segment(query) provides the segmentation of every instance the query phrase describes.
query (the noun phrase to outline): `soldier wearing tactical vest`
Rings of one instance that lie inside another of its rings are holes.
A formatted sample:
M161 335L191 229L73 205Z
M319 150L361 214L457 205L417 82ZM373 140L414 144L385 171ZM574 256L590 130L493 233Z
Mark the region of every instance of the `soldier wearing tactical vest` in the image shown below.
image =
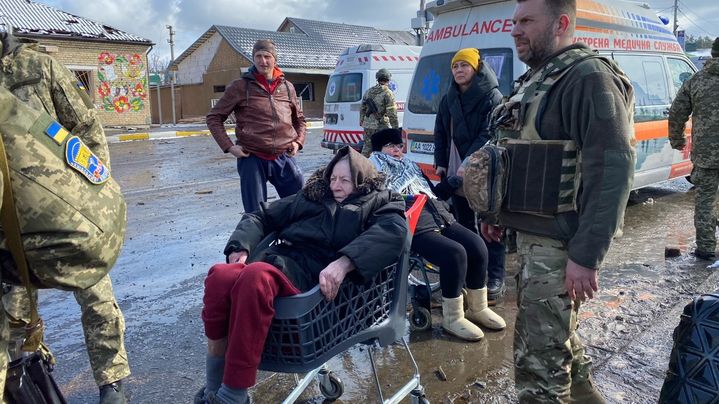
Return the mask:
M687 120L692 114L692 143L691 158L694 168L691 178L697 190L696 194L694 220L697 246L694 254L698 259L709 260L715 259L717 218L715 211L717 189L719 185L719 117L717 113L719 108L719 41L716 37L711 50L712 59L706 62L702 70L684 82L669 110L669 139L673 149L682 150L687 146L684 132Z
M600 403L605 401L594 386L590 376L591 359L587 356L576 332L580 302L593 297L598 290L597 274L614 235L621 223L632 182L636 156L633 149L633 90L627 78L614 63L598 55L582 44L572 44L576 15L576 0L518 0L513 16L514 26L512 32L519 58L531 68L520 78L510 98L495 110L493 118L500 144L507 148L511 167L505 198L499 219L502 226L516 229L521 266L514 349L516 390L520 402ZM485 237L499 241L502 228L482 223L481 230Z
M92 166L94 171L86 174L95 179L101 172L109 178L110 158L106 139L100 122L95 113L93 105L83 87L69 70L49 56L36 50L34 45L22 44L11 35L0 31L0 87L8 90L34 111L46 111L55 122L52 130L59 134L69 130L76 139L69 135L64 135L73 141L77 149L92 153L101 164ZM44 285L73 291L82 313L81 319L88 353L95 380L100 388L100 403L126 403L121 380L130 375L127 355L124 345L125 321L114 296L110 278L106 273L114 262L113 258L107 260L108 268L88 267L88 262L99 265L101 261L78 262L72 274L60 285ZM123 239L126 219L123 200L120 205L113 205L113 209L104 209L96 213L101 220L115 223L114 228L109 224L105 230L113 235L113 242L104 246L110 255L118 253ZM23 287L15 287L9 296L4 296L5 309L20 327L29 317L29 303ZM23 239L32 270L33 264L41 271L53 258L50 253L44 260L36 261L34 247L50 244L62 233L46 232L31 239ZM41 167L46 157L31 154L35 149L27 148L25 152L34 162L35 167ZM7 249L0 249L5 272L7 261L12 262ZM68 187L61 191L65 193L72 192L78 195L88 197L78 188ZM77 280L85 275L105 272L105 276ZM21 224L29 212L18 208ZM108 185L88 189L91 194L106 189ZM26 218L31 223L47 219L40 216ZM72 170L69 160L63 167L68 173ZM115 197L122 198L118 186ZM66 225L72 226L71 218L67 218ZM78 141L87 147L80 147Z
M380 130L388 128L399 128L395 99L393 93L388 86L391 79L391 74L387 69L381 68L376 74L377 84L367 90L363 96L360 111L360 124L364 129L364 144L362 150L362 154L368 158L372 151L372 145L371 141L372 135Z

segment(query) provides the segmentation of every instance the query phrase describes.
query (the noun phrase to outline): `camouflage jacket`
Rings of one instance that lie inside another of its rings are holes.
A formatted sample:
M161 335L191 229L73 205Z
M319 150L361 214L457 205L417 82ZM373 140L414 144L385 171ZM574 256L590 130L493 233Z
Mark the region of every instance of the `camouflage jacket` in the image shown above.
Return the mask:
M6 33L0 33L0 84L34 109L44 110L54 118L64 127L82 140L106 166L110 168L110 155L103 129L90 98L72 72L51 57L36 50L35 45L19 43L13 36Z
M363 97L363 101L360 111L360 124L363 128L370 129L378 129L391 127L394 128L399 128L395 99L391 90L387 86L378 83L366 91ZM372 99L377 107L378 111L367 116L367 106L365 100Z
M684 135L685 126L690 114L692 115L692 148L691 159L695 165L705 168L719 168L719 116L717 112L719 108L719 58L713 58L706 62L703 69L684 82L669 110L669 139L673 148L681 150L685 147L686 141Z

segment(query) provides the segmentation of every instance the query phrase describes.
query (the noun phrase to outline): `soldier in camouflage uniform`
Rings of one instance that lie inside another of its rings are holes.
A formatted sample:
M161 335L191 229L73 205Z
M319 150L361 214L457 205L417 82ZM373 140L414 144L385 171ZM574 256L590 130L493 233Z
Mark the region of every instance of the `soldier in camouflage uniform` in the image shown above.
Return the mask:
M715 259L716 239L715 233L717 224L716 209L716 195L719 184L719 105L719 38L715 39L711 52L712 58L706 62L702 70L684 82L669 110L669 138L672 148L682 151L686 145L684 132L686 123L690 114L692 115L692 143L691 158L694 168L691 178L696 188L694 221L696 232L696 249L694 253L697 258L711 260Z
M395 99L393 94L388 85L391 79L391 74L388 70L383 68L377 71L376 76L377 84L367 90L363 96L360 112L360 124L364 129L364 144L362 150L362 154L368 158L372 151L371 139L373 134L382 129L391 128L399 128Z
M604 403L590 376L591 357L587 356L576 331L580 304L598 291L598 271L621 222L631 186L636 158L633 147L633 91L629 79L611 60L600 56L581 43L573 44L576 15L576 0L516 0L512 33L519 59L531 68L519 78L510 98L494 110L492 127L497 127L498 142L509 150L510 177L499 217L499 224L516 230L521 269L518 278L518 310L514 339L515 384L520 403ZM500 241L501 228L482 221L481 232L487 240ZM464 189L468 199L473 197L469 169Z
M96 115L93 105L83 86L69 70L49 56L37 51L33 45L22 44L10 34L0 31L0 86L7 89L33 109L47 112L64 127L80 138L85 144L109 169L110 157L106 139L100 122ZM74 291L74 295L81 309L81 319L90 362L96 382L100 388L100 403L126 403L121 380L131 375L124 343L125 321L113 294L110 277L106 275L95 284L84 289ZM3 299L12 319L29 320L29 307L24 290L17 289ZM114 220L123 220L124 235L124 215Z

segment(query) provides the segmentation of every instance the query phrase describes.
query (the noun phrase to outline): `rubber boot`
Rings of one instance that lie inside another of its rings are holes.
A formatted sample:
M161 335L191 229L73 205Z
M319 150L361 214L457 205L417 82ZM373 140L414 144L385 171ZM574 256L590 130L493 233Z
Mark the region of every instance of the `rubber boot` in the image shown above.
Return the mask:
M504 319L494 312L488 307L487 292L487 287L480 289L467 289L468 309L465 313L465 317L469 320L484 327L494 330L503 330L506 326Z
M485 336L481 329L471 322L465 319L463 305L463 298L461 294L458 298L442 298L442 308L443 316L442 327L449 333L455 336L468 341L478 341Z

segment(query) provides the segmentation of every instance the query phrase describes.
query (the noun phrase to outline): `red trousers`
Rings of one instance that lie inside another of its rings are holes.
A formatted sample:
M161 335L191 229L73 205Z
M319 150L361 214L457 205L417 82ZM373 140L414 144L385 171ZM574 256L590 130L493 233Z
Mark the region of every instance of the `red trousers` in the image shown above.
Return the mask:
M217 340L227 337L223 383L232 388L248 388L255 384L257 371L265 341L274 313L273 303L275 298L301 293L280 270L267 263L258 262L247 265L243 264L216 264L210 269L205 281L202 317L207 338Z

